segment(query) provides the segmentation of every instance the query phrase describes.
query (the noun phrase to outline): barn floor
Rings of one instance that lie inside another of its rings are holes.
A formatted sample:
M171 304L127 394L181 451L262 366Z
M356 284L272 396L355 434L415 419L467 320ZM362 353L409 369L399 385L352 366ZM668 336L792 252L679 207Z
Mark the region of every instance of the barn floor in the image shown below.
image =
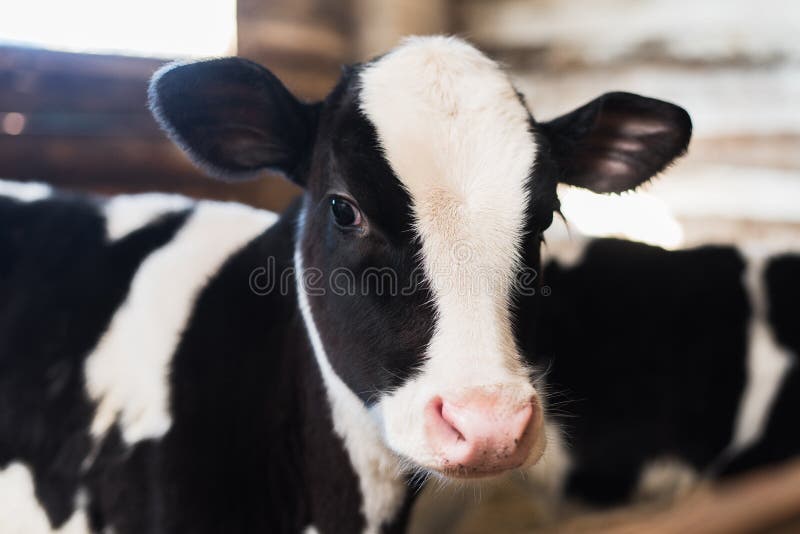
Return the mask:
M519 534L570 533L617 534L646 532L650 534L709 534L758 533L781 534L800 533L800 460L753 474L723 486L715 487L703 485L671 499L642 503L608 511L592 512L564 507L557 516L550 511L556 508L548 505L525 480L508 478L480 488L429 485L418 502L413 515L410 534L484 534L488 533Z

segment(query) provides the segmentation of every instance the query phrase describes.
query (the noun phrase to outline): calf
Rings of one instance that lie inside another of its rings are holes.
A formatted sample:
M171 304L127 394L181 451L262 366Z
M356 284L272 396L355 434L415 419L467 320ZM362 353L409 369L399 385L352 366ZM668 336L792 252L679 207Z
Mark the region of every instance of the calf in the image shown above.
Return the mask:
M204 532L370 532L402 530L415 489L428 476L456 479L490 476L536 463L546 448L546 400L538 389L534 354L524 351L514 327L517 307L534 290L542 231L551 223L558 181L602 192L618 192L641 185L686 150L692 127L687 113L675 105L626 93L609 93L551 122L536 122L499 66L459 38L413 38L372 62L348 68L324 102L301 103L266 69L237 57L169 66L156 74L150 88L150 106L167 133L207 172L233 181L271 168L305 189L301 200L280 217L241 206L150 195L101 200L52 195L45 188L16 186L16 197L3 198L0 210L0 467L0 488L17 498L27 515L0 506L0 524L26 520L29 531Z
M698 477L722 477L785 460L800 453L800 429L795 418L800 406L800 368L796 365L800 347L796 303L800 295L800 239L783 239L736 245L712 245L673 251L628 241L600 239L577 243L575 247L549 246L543 275L551 295L540 297L540 335L529 339L531 350L549 369L547 385L559 405L558 413L549 414L568 438L550 482L565 494L592 504L611 504L634 497L680 489Z

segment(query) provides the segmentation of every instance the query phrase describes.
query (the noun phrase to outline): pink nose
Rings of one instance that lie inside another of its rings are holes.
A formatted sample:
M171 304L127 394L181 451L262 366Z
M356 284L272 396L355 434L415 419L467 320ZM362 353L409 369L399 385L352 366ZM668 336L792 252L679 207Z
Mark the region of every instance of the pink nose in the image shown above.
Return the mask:
M450 398L435 397L427 406L425 416L425 427L429 444L441 459L443 470L462 476L478 476L496 473L521 466L529 456L535 441L536 428L534 415L535 405L533 401L521 402L498 393L476 388Z

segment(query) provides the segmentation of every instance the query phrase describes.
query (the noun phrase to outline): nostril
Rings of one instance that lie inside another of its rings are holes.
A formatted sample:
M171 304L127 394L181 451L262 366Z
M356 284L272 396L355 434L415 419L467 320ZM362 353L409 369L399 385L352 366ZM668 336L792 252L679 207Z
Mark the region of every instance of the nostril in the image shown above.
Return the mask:
M438 408L440 417L450 426L457 436L458 441L466 441L466 439L461 431L457 425L452 414L448 404L443 401L444 400L439 399L439 406Z
M440 397L436 397L431 400L426 408L425 418L426 432L440 445L456 443L460 441L464 441L464 437L460 431L446 414L445 401Z
M528 403L521 408L511 417L510 425L513 425L512 421L516 423L516 428L514 431L513 426L511 431L514 436L514 444L516 445L524 438L528 431L534 418L534 407L533 403Z
M437 396L430 400L425 409L425 431L429 445L445 470L449 466L470 469L472 473L485 472L497 472L518 467L531 455L538 437L541 417L536 399L521 402L513 397L479 390L470 390L452 399Z
M505 447L515 448L524 438L534 414L532 403L516 404L497 397L479 397L475 396L466 402L452 402L446 399L437 399L434 405L438 416L459 441L467 442L479 447L490 447L501 444Z

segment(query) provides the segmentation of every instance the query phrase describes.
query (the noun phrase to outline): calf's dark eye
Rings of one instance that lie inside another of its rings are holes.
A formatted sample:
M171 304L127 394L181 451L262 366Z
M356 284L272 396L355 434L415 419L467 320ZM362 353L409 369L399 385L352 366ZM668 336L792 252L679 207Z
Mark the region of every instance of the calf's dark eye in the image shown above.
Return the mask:
M337 225L347 228L350 227L356 227L362 224L362 217L360 211L349 201L339 196L333 196L329 199L331 212Z

